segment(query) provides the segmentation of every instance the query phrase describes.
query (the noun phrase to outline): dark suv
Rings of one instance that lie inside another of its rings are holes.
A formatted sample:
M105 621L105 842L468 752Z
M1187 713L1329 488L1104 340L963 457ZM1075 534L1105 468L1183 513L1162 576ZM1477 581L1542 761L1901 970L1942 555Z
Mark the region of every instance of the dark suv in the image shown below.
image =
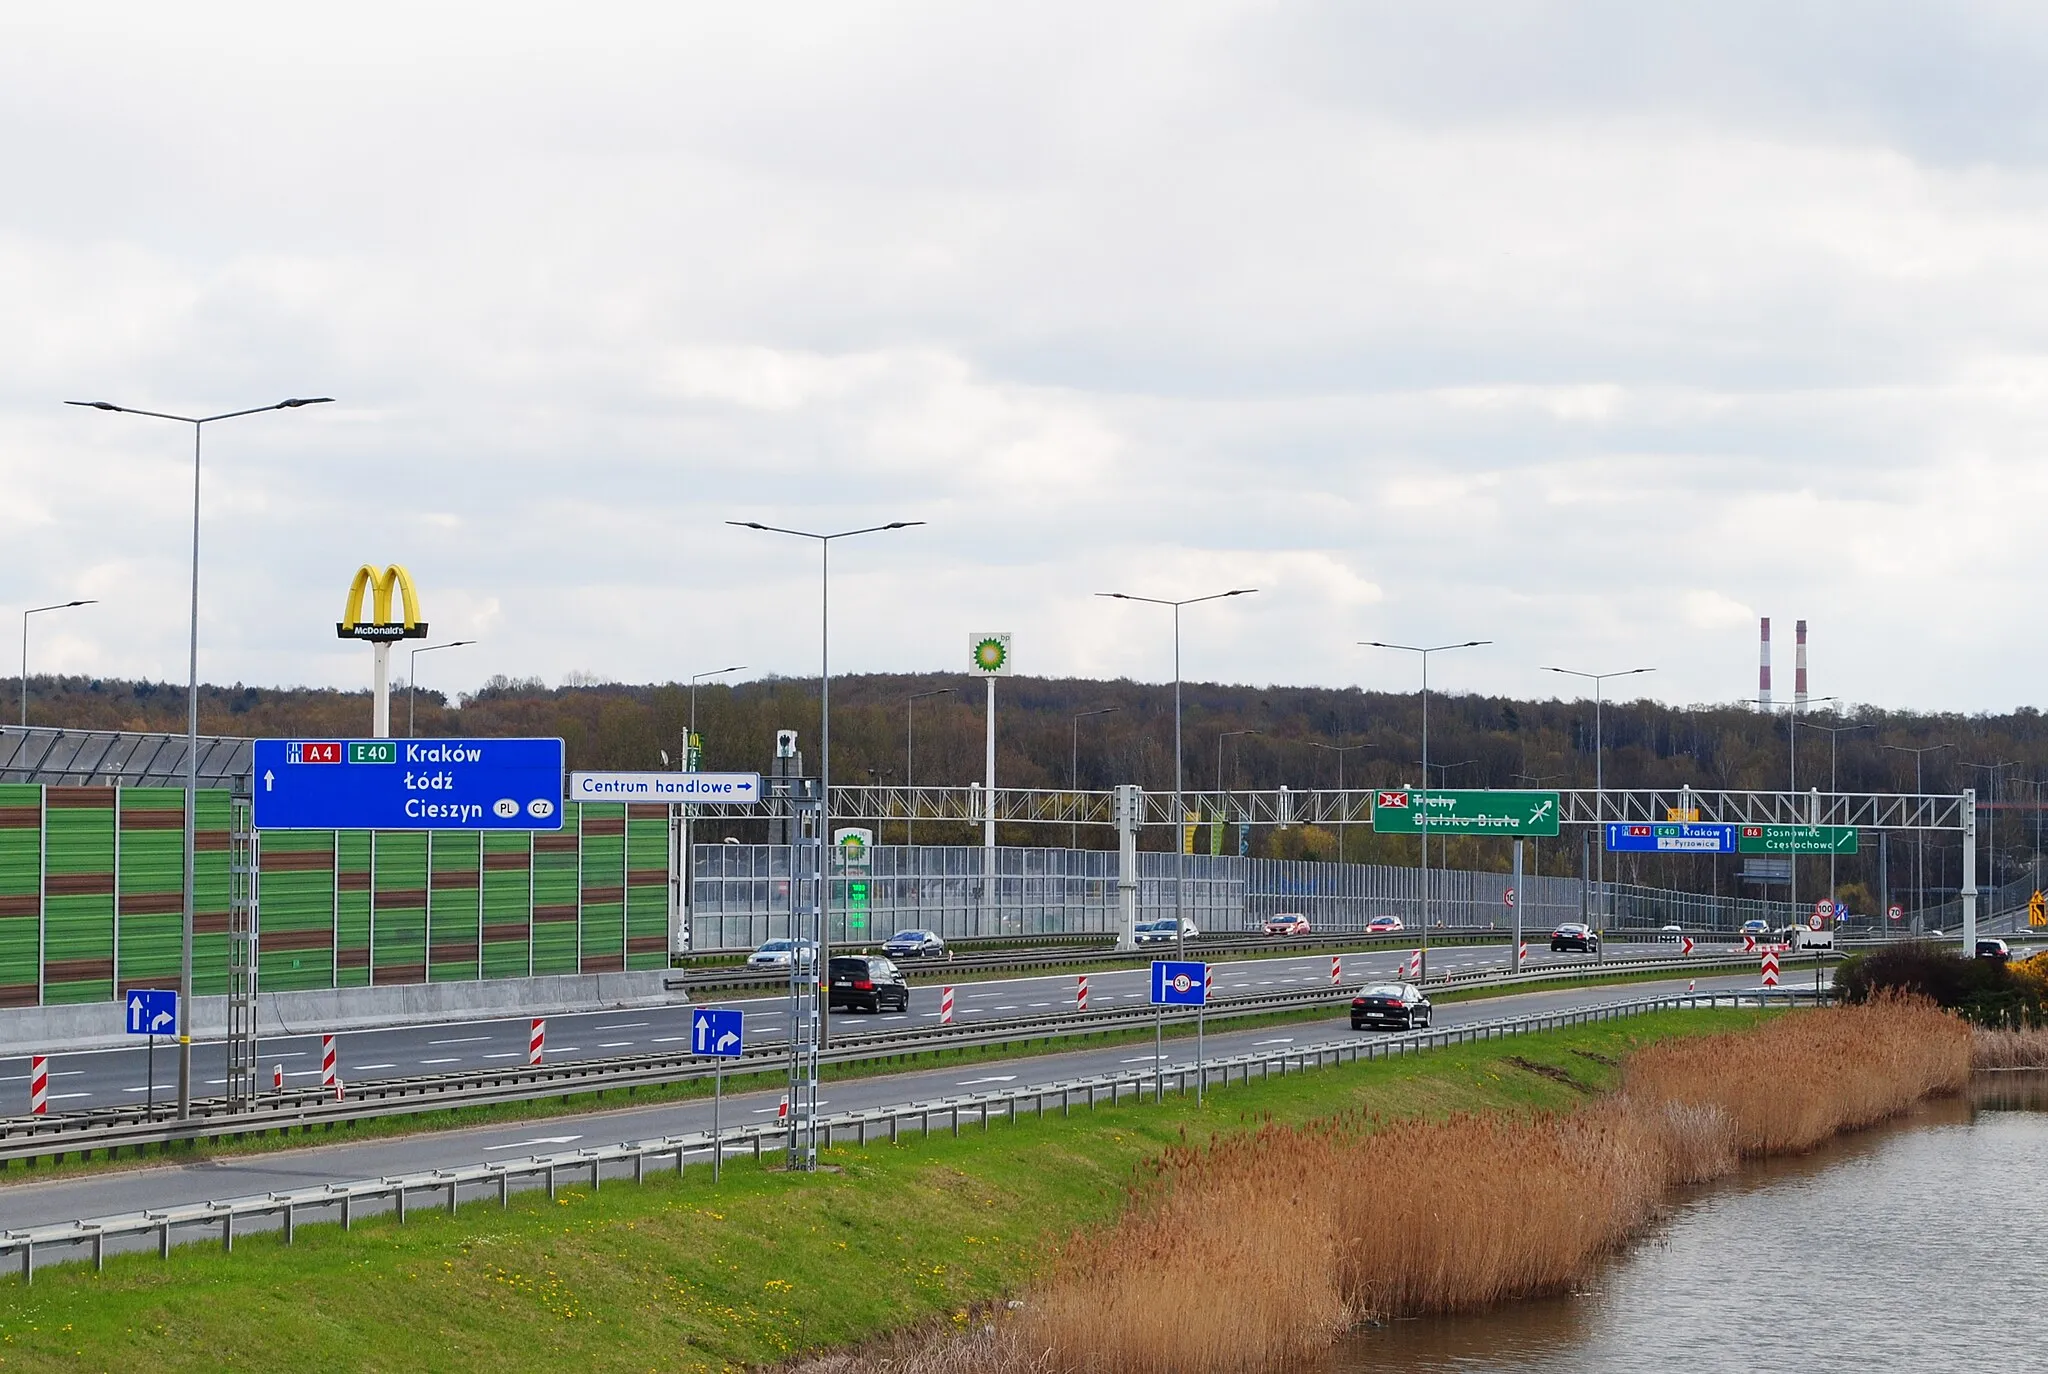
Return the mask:
M830 1010L908 1011L911 990L901 971L887 957L869 956L833 956L829 963L828 1005Z

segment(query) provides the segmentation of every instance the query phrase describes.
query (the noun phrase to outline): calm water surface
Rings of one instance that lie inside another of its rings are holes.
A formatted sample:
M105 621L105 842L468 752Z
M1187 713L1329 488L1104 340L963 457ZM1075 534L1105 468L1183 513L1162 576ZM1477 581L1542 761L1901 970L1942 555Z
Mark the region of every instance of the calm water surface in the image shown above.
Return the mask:
M1934 1104L1898 1126L1859 1135L1815 1155L1748 1168L1739 1179L1686 1195L1663 1225L1609 1265L1577 1296L1512 1305L1477 1317L1404 1321L1356 1336L1334 1353L1327 1374L1630 1371L2048 1370L2048 1084L2030 1075L2004 1077L1965 1100Z

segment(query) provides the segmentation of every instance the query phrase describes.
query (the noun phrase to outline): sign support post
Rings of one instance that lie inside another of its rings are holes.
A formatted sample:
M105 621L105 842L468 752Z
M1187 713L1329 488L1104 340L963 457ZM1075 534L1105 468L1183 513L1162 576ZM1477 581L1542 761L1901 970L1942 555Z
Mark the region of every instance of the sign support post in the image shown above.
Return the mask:
M1522 970L1519 954L1523 941L1523 922L1521 898L1523 885L1525 839L1518 837L1513 841L1511 876L1508 901L1512 918L1512 938L1509 963L1515 973L1520 974Z
M722 1086L723 1058L715 1062L714 1073L714 1100L712 1142L712 1176L714 1185L718 1184L723 1151L720 1127L720 1112L722 1097Z

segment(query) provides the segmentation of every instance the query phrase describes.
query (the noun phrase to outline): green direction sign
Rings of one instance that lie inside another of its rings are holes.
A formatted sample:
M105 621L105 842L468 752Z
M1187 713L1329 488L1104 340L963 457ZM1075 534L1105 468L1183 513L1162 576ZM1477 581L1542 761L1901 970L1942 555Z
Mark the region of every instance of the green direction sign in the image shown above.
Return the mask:
M1377 834L1420 834L1424 830L1422 807L1428 806L1428 829L1431 833L1554 836L1559 835L1559 793L1538 791L1405 789L1376 792L1372 826Z
M1845 855L1857 853L1857 829L1850 826L1744 825L1738 831L1738 852L1742 854L1830 854Z
M397 762L397 743L393 740L379 740L361 741L348 741L348 763L353 764L391 764Z

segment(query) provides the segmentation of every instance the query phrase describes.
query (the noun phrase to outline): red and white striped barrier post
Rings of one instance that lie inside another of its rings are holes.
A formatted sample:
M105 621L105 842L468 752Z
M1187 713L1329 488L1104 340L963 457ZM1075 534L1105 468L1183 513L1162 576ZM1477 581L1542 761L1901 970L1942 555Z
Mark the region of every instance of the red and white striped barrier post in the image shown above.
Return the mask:
M1204 989L1204 1004L1213 996L1214 974L1214 966L1205 964Z
M1528 945L1525 940L1518 945L1516 960L1518 969L1527 962L1528 955Z
M1077 1011L1086 1012L1088 1003L1088 977L1085 973L1077 976Z
M955 1003L954 990L950 985L942 988L940 1003L940 1023L944 1025L951 1024L954 1019L954 1007Z
M336 1037L331 1034L323 1034L322 1040L321 1082L322 1088L331 1088L335 1086L337 1077Z
M336 1102L344 1102L344 1083L337 1075L332 1081L333 1097Z
M273 1069L273 1091L281 1093L284 1086L284 1073L281 1063L276 1063Z
M1334 953L1331 957L1330 982L1334 987L1342 982L1341 956Z
M1694 952L1695 947L1695 943L1692 937L1688 936L1683 936L1681 942L1683 955L1689 955Z
M47 1114L48 1084L47 1058L39 1055L31 1058L29 1081L30 1112L38 1115Z
M1422 954L1419 949L1411 952L1405 971L1408 977L1419 977L1422 969Z
M780 1100L777 1111L777 1119L778 1123L788 1120L790 1103L788 1095L784 1094Z
M542 1064L544 1049L546 1023L545 1018L532 1018L530 1027L529 1048L529 1066L538 1066Z
M1779 981L1779 961L1775 948L1764 951L1761 964L1761 980L1764 987L1773 988L1777 986Z

